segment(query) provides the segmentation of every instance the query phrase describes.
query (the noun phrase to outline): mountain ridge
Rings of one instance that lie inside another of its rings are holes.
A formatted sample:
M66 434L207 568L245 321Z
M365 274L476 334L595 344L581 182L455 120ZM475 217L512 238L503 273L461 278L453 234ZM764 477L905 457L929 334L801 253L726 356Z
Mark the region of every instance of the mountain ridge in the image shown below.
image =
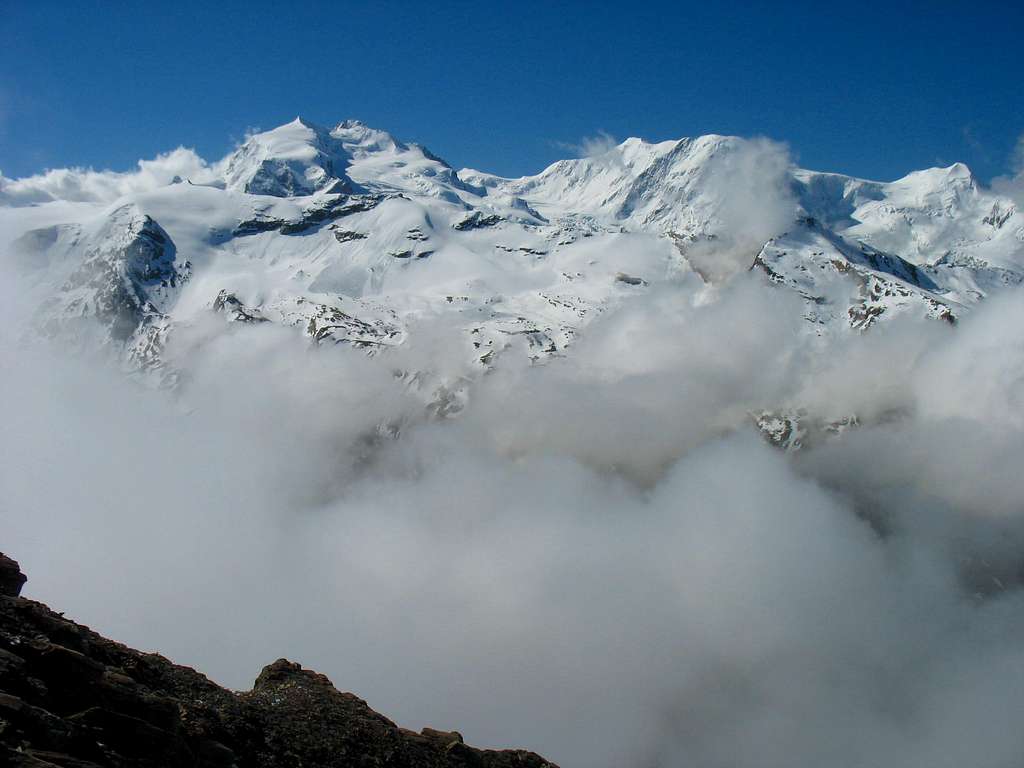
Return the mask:
M1024 281L1024 221L1014 201L983 187L963 164L914 172L889 183L796 168L782 145L767 140L715 135L652 143L634 137L581 158L558 161L536 175L509 179L466 169L458 172L430 151L352 119L326 129L300 117L275 129L251 135L227 158L139 190L133 187L109 202L39 202L32 179L4 183L3 201L21 193L32 206L0 206L0 231L7 233L6 249L39 290L37 324L51 331L69 328L104 300L98 295L70 297L69 276L88 286L89 254L107 253L107 262L129 263L119 211L131 210L163 231L174 256L158 303L127 291L117 311L106 311L103 337L144 369L169 373L161 350L167 339L212 311L223 293L246 309L223 317L260 317L275 324L302 328L314 343L339 342L375 349L403 342L423 314L451 317L462 333L450 341L465 350L465 371L441 373L449 381L488 370L506 350L515 349L535 363L566 354L591 318L660 289L672 290L693 277L712 287L749 270L803 298L809 335L830 337L861 330L899 315L955 320L988 295Z
M21 768L93 768L123 766L332 766L347 760L354 764L420 768L475 766L485 768L558 768L537 754L523 750L481 750L466 745L458 732L425 728L419 733L395 725L354 694L338 691L327 677L282 658L264 667L250 691L238 693L221 688L195 670L174 664L157 653L144 653L105 638L44 605L20 596L26 579L17 562L0 553L0 757L4 764Z

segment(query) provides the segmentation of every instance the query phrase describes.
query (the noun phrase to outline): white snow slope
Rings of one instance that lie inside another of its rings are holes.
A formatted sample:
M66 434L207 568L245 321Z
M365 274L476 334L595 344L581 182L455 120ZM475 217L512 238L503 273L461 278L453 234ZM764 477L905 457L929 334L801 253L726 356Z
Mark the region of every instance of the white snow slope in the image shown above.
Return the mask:
M295 327L316 343L345 343L375 352L404 342L427 319L448 321L462 366L441 376L449 393L494 365L501 354L525 355L536 362L571 352L574 339L594 316L624 302L644 302L648 292L699 279L710 289L748 269L802 298L809 337L826 341L906 312L953 322L986 296L1024 280L1024 219L1012 201L982 187L962 164L916 172L894 182L882 183L794 168L784 150L771 142L713 135L652 144L632 138L595 156L557 162L536 176L507 179L472 170L456 171L424 148L350 120L328 129L300 120L251 137L227 158L210 165L183 149L141 165L136 175L61 170L22 180L0 179L0 231L4 258L31 278L37 328L46 334L95 339L110 346L129 366L173 383L175 366L163 353L176 331L202 326L206 334L228 333L232 323L269 323ZM458 411L458 396L444 407Z

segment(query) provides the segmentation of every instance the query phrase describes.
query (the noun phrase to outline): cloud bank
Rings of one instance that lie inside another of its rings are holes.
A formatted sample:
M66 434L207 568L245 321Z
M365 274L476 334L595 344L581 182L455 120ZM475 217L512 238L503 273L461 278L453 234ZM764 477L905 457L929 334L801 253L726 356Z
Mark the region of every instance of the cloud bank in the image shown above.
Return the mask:
M607 313L587 328L572 356L538 367L503 359L498 371L477 381L458 419L433 419L396 371L443 365L447 326L425 319L407 348L371 358L352 348L309 348L284 329L238 327L229 335L180 334L169 354L190 374L176 393L145 390L88 356L4 338L0 395L4 458L0 472L4 541L31 575L27 591L122 641L162 652L231 686L247 688L262 665L284 654L320 671L404 725L459 728L473 744L534 748L564 766L1006 766L1024 754L1017 714L1024 702L1024 608L1020 586L1024 506L1024 339L1021 294L987 302L954 329L939 323L892 322L822 354L799 340L791 297L744 274L712 287L691 274L647 302ZM788 455L767 445L751 427L751 413L777 406L803 407L810 418L860 417L861 426ZM15 327L18 286L6 280L3 324ZM183 156L151 171L154 179L192 161Z
M457 728L475 745L530 747L568 768L782 768L878 766L999 768L1021 762L1024 740L1015 720L1024 700L1024 334L1024 294L1019 290L985 301L956 326L899 318L823 346L807 335L799 295L770 287L747 270L754 250L793 219L785 146L753 140L715 158L703 190L715 206L714 229L687 246L686 257L701 273L685 272L588 324L567 356L539 366L505 355L492 373L474 379L450 341L461 332L448 318L423 316L403 347L371 357L353 348L308 346L297 331L278 327L184 328L172 336L166 359L185 374L174 392L146 390L97 358L22 337L28 291L13 274L0 281L0 514L5 544L31 575L27 591L110 636L199 668L223 684L246 689L264 663L285 655L323 672L405 726ZM56 199L106 203L185 178L209 184L216 170L189 150L177 149L124 174L66 169L16 181L0 178L0 203L24 205ZM767 409L822 426L795 454L774 449L756 432L755 417ZM470 394L456 419L432 416L424 398L438 381L459 382ZM608 153L609 136L584 147L587 157ZM998 182L1014 194L1020 175ZM837 436L826 427L854 423Z
M172 183L175 179L190 180L196 183L211 183L216 175L211 166L191 149L180 147L150 160L139 160L137 170L128 172L102 171L78 168L48 170L42 174L14 180L0 176L0 204L18 206L61 200L75 202L111 203L126 195L149 191Z

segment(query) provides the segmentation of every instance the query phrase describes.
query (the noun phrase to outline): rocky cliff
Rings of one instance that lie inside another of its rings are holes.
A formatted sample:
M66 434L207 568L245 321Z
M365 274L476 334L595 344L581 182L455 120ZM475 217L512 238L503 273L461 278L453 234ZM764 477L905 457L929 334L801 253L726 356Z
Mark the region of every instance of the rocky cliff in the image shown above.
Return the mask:
M481 750L467 746L459 733L424 729L420 734L397 726L353 694L338 691L326 677L281 658L263 669L250 692L237 693L221 688L191 668L178 666L160 655L140 652L105 638L37 602L19 596L26 579L16 562L0 554L0 764L37 768L93 768L97 766L299 767L342 766L409 768L455 766L486 768L556 768L537 754L520 750Z

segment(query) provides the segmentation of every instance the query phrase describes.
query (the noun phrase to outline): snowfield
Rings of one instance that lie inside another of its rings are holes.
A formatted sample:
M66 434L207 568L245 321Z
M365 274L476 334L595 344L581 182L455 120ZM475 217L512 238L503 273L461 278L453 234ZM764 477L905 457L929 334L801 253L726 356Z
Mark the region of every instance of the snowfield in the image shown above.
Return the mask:
M379 350L402 343L424 317L446 316L465 363L458 377L488 370L504 354L525 355L534 362L566 354L590 320L609 309L698 277L712 288L740 271L752 270L802 297L808 334L838 336L905 313L954 322L979 301L1024 279L1024 222L1013 201L983 188L963 164L917 172L884 184L792 167L783 148L770 142L712 135L653 144L634 138L585 158L559 161L538 175L509 180L473 170L456 171L420 145L406 144L354 120L329 129L298 120L251 137L230 156L210 165L181 149L126 175L61 170L23 180L2 180L0 218L7 253L38 289L38 326L51 334L82 334L82 318L99 319L105 337L131 365L172 380L175 372L162 353L171 336L217 313L225 324L267 322L296 327L317 343L343 343ZM166 175L177 164L191 175Z

